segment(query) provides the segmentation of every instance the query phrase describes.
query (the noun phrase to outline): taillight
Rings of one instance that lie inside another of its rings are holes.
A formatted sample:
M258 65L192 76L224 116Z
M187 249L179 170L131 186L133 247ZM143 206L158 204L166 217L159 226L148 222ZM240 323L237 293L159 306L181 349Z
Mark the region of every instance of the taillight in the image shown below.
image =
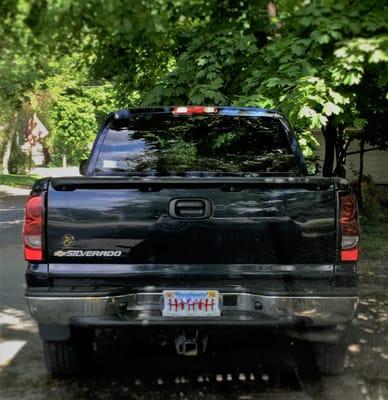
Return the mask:
M31 195L27 200L25 206L25 214L23 230L24 254L25 260L30 261L41 261L43 258L42 242L43 226L43 199L41 195Z
M173 114L183 115L204 114L213 114L218 112L218 110L216 107L202 106L182 106L180 107L176 107L172 109Z
M360 230L358 220L358 210L355 196L351 194L345 194L340 197L340 215L341 237L341 261L357 261L359 257L359 250Z

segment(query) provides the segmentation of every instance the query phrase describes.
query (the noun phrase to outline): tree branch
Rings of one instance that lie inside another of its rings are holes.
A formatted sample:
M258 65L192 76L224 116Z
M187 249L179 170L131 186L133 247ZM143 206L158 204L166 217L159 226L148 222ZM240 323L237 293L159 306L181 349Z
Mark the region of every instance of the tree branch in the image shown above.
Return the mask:
M338 156L336 162L336 166L333 172L333 176L334 175L336 174L338 169L341 164L345 159L348 154L347 152L346 152L350 144L353 140L354 139L354 135L350 135L345 145Z

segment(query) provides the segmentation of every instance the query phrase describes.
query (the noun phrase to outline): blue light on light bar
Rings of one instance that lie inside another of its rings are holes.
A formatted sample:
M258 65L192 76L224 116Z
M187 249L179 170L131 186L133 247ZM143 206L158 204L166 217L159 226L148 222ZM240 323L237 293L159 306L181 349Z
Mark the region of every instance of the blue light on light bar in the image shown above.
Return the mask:
M222 115L239 115L240 113L240 109L230 108L222 108L219 110L219 114Z
M219 111L219 115L239 116L250 116L254 117L267 116L272 116L273 112L264 109L256 108L240 107L242 108L220 108Z

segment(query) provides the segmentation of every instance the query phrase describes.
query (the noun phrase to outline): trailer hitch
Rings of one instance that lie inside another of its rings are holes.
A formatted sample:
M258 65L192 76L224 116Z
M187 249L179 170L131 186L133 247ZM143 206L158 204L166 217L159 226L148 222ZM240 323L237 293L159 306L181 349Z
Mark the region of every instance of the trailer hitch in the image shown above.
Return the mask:
M201 353L204 353L206 350L208 339L208 334L200 334L199 329L196 329L192 334L188 335L185 330L179 335L175 339L175 344L176 350L179 355L190 356L196 356Z

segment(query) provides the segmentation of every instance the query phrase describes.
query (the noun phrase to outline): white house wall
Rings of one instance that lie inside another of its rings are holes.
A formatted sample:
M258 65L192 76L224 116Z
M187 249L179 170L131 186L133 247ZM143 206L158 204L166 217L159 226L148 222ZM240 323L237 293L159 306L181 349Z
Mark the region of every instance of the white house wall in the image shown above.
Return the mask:
M371 175L376 184L388 184L388 151L371 151L364 154L364 175ZM347 178L351 181L355 179L359 169L359 154L347 156ZM314 134L320 145L317 150L316 153L319 158L319 162L322 168L324 157L325 148L324 145L325 144L323 135L321 131L315 131ZM358 141L353 141L347 150L350 152L359 150L359 146Z

